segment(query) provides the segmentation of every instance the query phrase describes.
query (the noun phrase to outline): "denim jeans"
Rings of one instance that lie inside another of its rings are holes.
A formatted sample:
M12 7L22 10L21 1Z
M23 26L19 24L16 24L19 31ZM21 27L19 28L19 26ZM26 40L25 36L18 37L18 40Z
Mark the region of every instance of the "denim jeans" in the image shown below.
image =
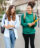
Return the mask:
M10 37L9 38L5 37L4 36L5 48L14 48L16 37L15 39L15 35L13 31L14 30L9 30Z

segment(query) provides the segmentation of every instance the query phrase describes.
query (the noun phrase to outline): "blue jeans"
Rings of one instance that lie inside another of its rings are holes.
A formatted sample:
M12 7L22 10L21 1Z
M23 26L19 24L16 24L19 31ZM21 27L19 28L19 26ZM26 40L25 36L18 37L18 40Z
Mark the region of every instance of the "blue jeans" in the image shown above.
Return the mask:
M10 37L8 37L10 38L4 37L5 44L5 48L14 48L15 40L16 40L15 35L13 31L14 30L9 30Z

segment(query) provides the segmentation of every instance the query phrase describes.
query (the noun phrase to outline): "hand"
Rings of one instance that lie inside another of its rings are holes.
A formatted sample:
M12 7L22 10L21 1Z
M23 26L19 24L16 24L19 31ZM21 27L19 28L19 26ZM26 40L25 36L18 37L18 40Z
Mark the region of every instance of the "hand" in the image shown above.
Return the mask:
M32 25L32 23L27 24L29 25L30 28Z
M8 28L12 27L10 26L12 25L8 25Z
M13 25L11 25L11 27L16 27Z
M36 24L35 23L35 22L27 24L30 26L28 27L30 27Z
M35 22L33 22L32 25L35 25Z
M8 29L9 27L5 25L3 26Z
M12 25L6 25L8 26L4 25L5 28L9 29L11 26Z
M8 25L9 29L11 27L16 27L13 25Z
M8 29L11 27L16 27L13 25L6 25L8 26L3 26Z

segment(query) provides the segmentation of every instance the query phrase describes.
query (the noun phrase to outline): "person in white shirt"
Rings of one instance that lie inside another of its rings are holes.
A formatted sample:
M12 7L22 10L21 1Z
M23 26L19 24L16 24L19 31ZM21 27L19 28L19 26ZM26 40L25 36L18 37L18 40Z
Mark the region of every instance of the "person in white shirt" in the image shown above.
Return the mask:
M3 16L2 23L2 27L5 27L4 36L5 48L14 48L15 41L18 37L17 32L17 28L19 28L20 23L19 22L19 18L17 14L16 16L16 12L15 9L16 9L14 5L10 5L7 11ZM4 23L5 21L5 25Z

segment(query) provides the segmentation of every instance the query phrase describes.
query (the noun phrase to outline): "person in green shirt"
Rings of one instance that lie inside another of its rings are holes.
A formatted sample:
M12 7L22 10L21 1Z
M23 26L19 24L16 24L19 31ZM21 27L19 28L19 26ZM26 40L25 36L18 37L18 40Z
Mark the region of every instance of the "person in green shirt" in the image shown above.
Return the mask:
M23 33L22 31L25 43L25 48L29 48L28 44L29 46L29 40L30 38L30 42L31 48L35 48L34 42L35 38L35 27L37 26L37 22L33 22L35 21L33 20L37 20L37 16L35 14L35 19L34 18L33 9L35 5L35 2L28 2L27 11L25 14L22 14L21 19L21 24L23 29ZM25 15L26 13L26 17Z

